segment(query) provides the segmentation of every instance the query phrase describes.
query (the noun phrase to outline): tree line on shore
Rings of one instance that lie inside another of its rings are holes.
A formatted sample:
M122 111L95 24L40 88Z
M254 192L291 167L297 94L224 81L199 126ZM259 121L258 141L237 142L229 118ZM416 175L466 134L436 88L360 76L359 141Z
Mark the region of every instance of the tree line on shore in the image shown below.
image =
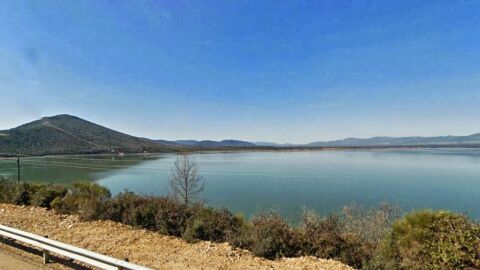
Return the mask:
M278 213L266 210L248 219L239 214L234 214L227 209L217 209L209 207L194 198L203 188L203 179L198 173L198 167L195 161L184 156L176 160L170 183L172 190L171 196L146 196L127 191L112 196L108 189L95 183L80 182L69 185L62 185L31 183L16 183L3 178L0 179L0 202L44 207L62 214L76 214L83 220L110 220L172 236L180 237L190 242L203 240L215 242L228 242L234 247L250 250L254 255L270 259L285 257L312 256L338 260L358 269L383 269L387 270L404 269L480 269L480 224L463 215L445 211L422 210L404 214L398 207L385 203L374 208L352 205L344 207L342 211L325 216L321 216L310 210L304 210L300 224L292 226Z

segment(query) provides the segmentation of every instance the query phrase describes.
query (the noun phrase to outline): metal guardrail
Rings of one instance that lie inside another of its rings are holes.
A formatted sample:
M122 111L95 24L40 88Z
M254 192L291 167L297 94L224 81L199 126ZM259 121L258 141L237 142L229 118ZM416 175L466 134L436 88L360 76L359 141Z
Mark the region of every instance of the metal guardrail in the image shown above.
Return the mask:
M73 259L80 262L106 270L151 270L151 269L124 261L103 255L90 251L53 240L6 226L0 225L0 236L20 241L41 249L43 253L44 264L49 262L50 252Z

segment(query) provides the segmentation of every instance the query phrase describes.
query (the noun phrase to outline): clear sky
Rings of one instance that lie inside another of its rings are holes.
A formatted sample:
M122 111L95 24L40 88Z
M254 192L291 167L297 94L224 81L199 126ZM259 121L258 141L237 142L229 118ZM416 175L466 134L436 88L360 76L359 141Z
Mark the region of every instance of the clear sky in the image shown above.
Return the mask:
M162 139L240 139L298 143L352 137L424 135L463 135L480 132L480 1L406 1L280 1L276 0L230 1L225 0L213 1L102 1L46 0L32 1L2 0L0 7L0 129L6 129L45 116L67 113L134 135Z

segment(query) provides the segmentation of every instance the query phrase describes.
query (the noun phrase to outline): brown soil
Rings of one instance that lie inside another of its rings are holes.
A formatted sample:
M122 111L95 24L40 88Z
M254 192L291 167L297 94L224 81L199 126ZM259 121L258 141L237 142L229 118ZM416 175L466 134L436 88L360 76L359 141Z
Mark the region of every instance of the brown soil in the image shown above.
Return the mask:
M24 258L20 258L16 255L5 252L1 249L0 250L0 270L35 270L46 269L41 264L37 263L38 264L33 264L30 262L24 260Z
M201 242L194 244L190 244L180 239L159 234L109 221L82 222L75 216L59 215L39 207L29 207L0 204L0 224L13 227L40 235L46 235L50 238L120 259L128 258L131 262L157 269L236 269L240 270L255 269L294 269L351 270L352 268L333 260L327 260L310 257L289 258L273 261L255 257L248 251L235 249L225 243L221 244L206 242ZM12 248L0 243L0 248L7 250ZM23 252L25 256L33 256ZM22 252L17 249L16 253Z

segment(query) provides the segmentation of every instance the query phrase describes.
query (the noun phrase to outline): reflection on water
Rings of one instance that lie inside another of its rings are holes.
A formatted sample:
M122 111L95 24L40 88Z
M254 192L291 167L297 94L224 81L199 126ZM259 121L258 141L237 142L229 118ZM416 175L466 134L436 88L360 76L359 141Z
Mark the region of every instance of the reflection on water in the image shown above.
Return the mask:
M201 173L207 180L203 197L211 206L224 207L250 215L262 209L273 208L292 219L296 219L304 207L315 209L322 213L338 210L341 206L355 202L370 205L383 201L398 203L405 209L420 208L444 208L462 212L466 211L476 218L480 218L480 208L478 204L480 196L480 151L473 149L435 149L429 150L328 151L280 152L251 152L195 154ZM55 157L26 159L22 168L22 178L34 181L67 182L82 180L94 180L108 187L115 193L126 189L145 194L166 194L168 186L168 178L176 155L165 154L156 156L101 157L97 156L79 157ZM15 162L0 161L0 174L15 174Z
M23 181L38 182L67 183L81 181L97 181L96 174L102 172L108 172L113 173L120 170L138 165L145 161L159 158L154 156L132 155L133 156L92 155L90 156L58 156L36 157L27 157L21 158L21 178ZM17 162L16 158L5 158L0 160L0 175L15 179L17 178Z

